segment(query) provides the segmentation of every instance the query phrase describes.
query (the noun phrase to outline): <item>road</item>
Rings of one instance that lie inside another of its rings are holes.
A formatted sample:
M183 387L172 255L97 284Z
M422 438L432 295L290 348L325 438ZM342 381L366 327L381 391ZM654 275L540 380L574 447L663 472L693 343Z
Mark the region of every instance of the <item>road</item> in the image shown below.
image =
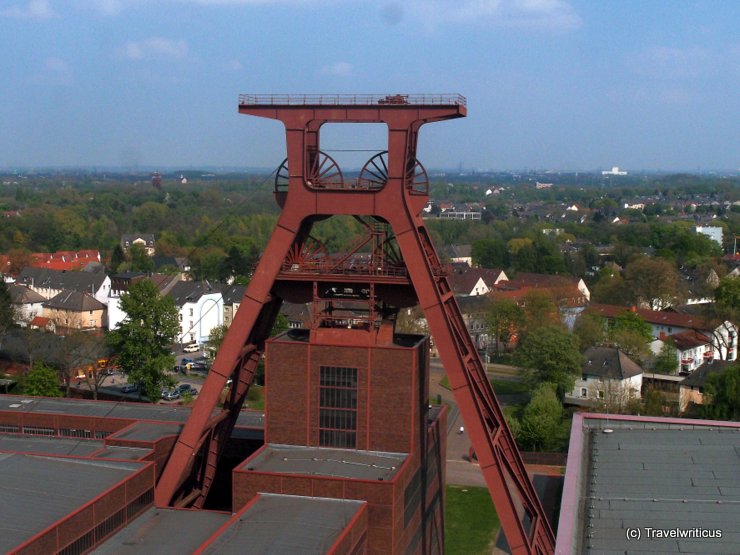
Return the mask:
M478 463L469 461L469 455L471 444L468 434L464 427L453 393L439 384L445 374L441 361L437 358L430 361L430 398L435 399L439 398L451 408L448 414L447 463L447 483L451 485L461 485L487 487ZM512 366L493 364L487 364L487 371L489 378L509 380L519 380L519 369Z

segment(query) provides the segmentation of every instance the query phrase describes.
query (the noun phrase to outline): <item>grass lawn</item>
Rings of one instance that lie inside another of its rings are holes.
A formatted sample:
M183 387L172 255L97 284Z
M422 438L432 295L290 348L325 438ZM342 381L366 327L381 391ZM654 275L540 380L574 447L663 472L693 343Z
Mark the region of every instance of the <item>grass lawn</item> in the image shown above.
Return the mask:
M447 486L446 491L445 536L445 554L450 555L458 554L464 555L491 554L492 544L500 525L487 488L475 487Z
M498 379L494 379L490 381L496 393L501 395L518 394L529 393L529 388L525 382Z

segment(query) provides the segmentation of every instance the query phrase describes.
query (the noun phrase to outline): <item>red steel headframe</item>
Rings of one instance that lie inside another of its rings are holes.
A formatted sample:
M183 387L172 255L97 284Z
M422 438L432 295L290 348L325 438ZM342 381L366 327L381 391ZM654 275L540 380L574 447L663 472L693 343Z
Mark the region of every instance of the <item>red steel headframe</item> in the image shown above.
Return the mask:
M328 96L242 95L239 100L239 113L280 120L285 124L287 142L286 191L275 191L282 212L237 313L158 484L155 499L158 506L194 504L201 507L212 481L218 458L237 418L281 301L273 289L288 251L304 243L315 218L330 215L372 216L390 224L419 301L429 325L512 553L541 554L554 553L554 536L473 343L469 335L453 293L420 214L428 199L428 191L413 186L418 133L422 124L466 116L466 99L458 95L340 95ZM360 180L346 182L335 174L328 177L319 144L320 127L325 123L385 123L388 128L387 175L371 183ZM230 376L235 381L222 411L215 411L219 397Z

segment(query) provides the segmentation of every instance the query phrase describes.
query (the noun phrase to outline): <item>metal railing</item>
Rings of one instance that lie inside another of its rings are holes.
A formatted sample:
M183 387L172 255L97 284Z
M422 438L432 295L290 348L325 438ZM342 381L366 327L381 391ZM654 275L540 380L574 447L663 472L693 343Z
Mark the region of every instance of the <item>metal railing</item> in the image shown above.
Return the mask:
M412 95L398 94L303 94L239 94L239 106L258 105L316 105L323 106L346 105L374 106L415 105L446 106L466 106L466 98L461 94L416 94Z

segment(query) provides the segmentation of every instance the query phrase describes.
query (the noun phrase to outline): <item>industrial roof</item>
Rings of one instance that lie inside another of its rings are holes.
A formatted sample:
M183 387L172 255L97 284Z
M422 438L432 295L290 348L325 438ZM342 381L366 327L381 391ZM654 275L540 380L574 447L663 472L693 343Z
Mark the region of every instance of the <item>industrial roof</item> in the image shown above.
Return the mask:
M182 429L182 425L174 423L164 422L137 422L132 425L115 433L114 437L118 440L124 440L150 442L156 441L164 437L178 435Z
M49 437L36 435L2 434L0 438L0 452L17 452L56 455L66 455L86 457L104 448L104 442L98 440Z
M294 474L372 480L392 480L408 455L400 453L381 452L272 444L268 444L236 469L269 473Z
M192 553L232 517L228 514L218 512L151 508L91 552L96 555L164 555L168 554L177 555Z
M185 422L190 414L191 408L172 405L157 405L146 403L132 403L100 401L89 401L74 399L58 399L9 395L0 395L0 411L51 414L64 414L95 417L100 418L115 418L137 420L148 420L170 422ZM264 414L260 411L241 411L236 425L240 427L264 428Z
M230 555L255 554L322 554L327 552L358 512L367 504L363 501L356 501L268 494L260 494L255 502L247 507L243 513L234 518L230 524L202 553L207 554Z
M557 542L557 553L597 553L601 554L650 553L737 553L740 540L740 424L694 420L578 414L574 416ZM674 537L655 537L666 533Z
M0 477L12 477L0 480L0 530L0 553L9 551L82 506L142 468L141 463L85 460L72 458L68 459L22 454L0 454Z

